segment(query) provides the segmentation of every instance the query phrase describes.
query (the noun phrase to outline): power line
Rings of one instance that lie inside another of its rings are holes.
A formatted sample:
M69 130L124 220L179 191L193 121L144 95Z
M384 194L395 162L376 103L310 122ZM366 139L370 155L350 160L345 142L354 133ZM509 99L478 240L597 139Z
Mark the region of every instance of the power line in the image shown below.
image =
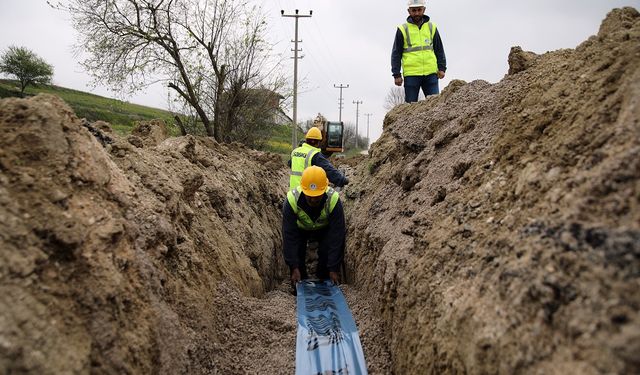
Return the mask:
M344 87L341 83L338 87L334 83L334 88L338 88L340 89L339 104L339 121L342 121L342 117L343 101L342 90L345 88L349 88L349 84L348 84L345 86Z
M292 140L292 147L295 149L297 146L297 81L298 59L301 59L303 57L298 57L298 52L302 50L298 48L298 43L303 41L298 40L298 18L312 17L312 10L310 10L308 15L300 15L298 9L295 9L295 14L285 14L283 9L281 12L281 17L295 17L295 37L293 41L294 43L294 49L292 50L294 53L294 63L293 106Z
M356 101L358 100L352 102L354 103L352 104L356 104L356 126L355 145L356 150L358 147L358 127L359 109L359 104L361 104L364 102L360 101Z
M320 54L324 59L333 71L343 78L345 76L341 65L337 63L341 60L335 56L334 49L330 48L328 43L324 36L323 30L320 26L315 19L311 21L313 26L318 31L310 34L312 38L317 38L321 41L320 45L326 52Z

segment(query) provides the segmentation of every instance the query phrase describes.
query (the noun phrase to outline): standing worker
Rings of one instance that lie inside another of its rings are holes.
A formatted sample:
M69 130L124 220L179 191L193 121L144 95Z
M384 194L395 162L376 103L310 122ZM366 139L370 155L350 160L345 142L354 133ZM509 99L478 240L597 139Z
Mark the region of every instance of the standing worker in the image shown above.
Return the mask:
M425 0L409 0L408 5L409 16L406 23L398 26L391 55L391 64L395 85L401 86L404 78L405 103L417 102L419 92L421 87L425 96L439 94L438 79L444 79L446 68L446 59L442 41L436 25L430 21L430 17L425 15ZM402 64L402 75L400 70Z
M303 171L300 185L289 191L283 205L283 222L282 226L284 259L290 269L292 286L294 291L296 283L308 277L305 263L307 243L310 238L319 242L316 276L321 280L330 279L336 286L340 280L339 274L343 259L346 232L343 208L337 192L328 186L328 181L325 171L317 166L311 166Z
M299 185L303 171L308 167L313 165L321 167L326 173L331 183L338 187L342 187L350 182L348 178L334 167L322 154L319 147L322 140L322 134L319 128L315 127L311 127L306 134L304 143L299 147L293 150L291 154L291 160L290 191Z

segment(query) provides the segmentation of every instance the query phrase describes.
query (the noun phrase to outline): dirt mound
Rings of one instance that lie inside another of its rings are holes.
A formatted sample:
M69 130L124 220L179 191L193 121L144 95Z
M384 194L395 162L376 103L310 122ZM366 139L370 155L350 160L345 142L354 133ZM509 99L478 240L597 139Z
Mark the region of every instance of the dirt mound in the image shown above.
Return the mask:
M370 158L361 164L346 191L349 228L347 259L351 275L357 275L357 287L378 296L395 373L640 373L640 365L640 193L640 14L633 8L613 10L604 21L598 33L573 50L561 50L538 55L514 47L510 56L510 74L496 85L481 81L451 83L440 95L415 104L398 106L385 117L384 134L370 149Z
M351 182L343 192L349 227L347 258L349 286L342 286L358 324L370 373L640 373L640 315L640 14L631 7L609 13L599 32L576 48L537 55L514 47L509 57L510 73L499 83L453 81L439 96L415 104L399 106L386 116L383 134L366 155L335 162L348 172ZM287 271L281 256L281 208L288 176L279 156L190 136L169 138L162 122L141 123L129 136L120 137L105 123L80 121L62 101L51 96L0 100L0 373L191 373L196 374L291 373L295 343L295 300L287 294Z
M250 150L236 145L224 146L207 139L185 137L168 139L161 123L143 123L127 139L108 132L105 123L91 125L80 121L62 101L51 96L0 100L0 367L3 373L214 373L222 361L218 359L223 340L224 306L216 306L221 281L240 295L258 297L279 284L288 274L281 259L280 208L286 188L286 172L278 156Z

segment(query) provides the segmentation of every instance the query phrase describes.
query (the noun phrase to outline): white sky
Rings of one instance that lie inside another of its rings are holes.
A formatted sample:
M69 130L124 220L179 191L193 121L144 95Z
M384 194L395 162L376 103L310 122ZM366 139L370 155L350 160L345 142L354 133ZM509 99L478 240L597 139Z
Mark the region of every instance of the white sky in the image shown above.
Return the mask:
M270 34L276 46L275 51L287 58L293 55L294 19L279 16L281 8L289 15L299 8L301 15L313 11L312 17L299 19L299 37L304 58L299 61L298 121L309 119L321 111L329 120L337 120L339 91L334 85L349 84L349 88L343 90L344 108L342 112L343 121L356 124L356 100L360 101L359 134L366 136L366 113L371 113L369 133L373 142L380 136L385 113L384 100L393 84L390 68L390 53L396 28L407 16L405 0L253 0L257 4L262 4L271 28ZM630 5L640 10L640 0L427 0L427 13L439 27L447 58L447 77L439 82L441 91L452 79L499 81L508 71L507 57L511 46L519 45L525 50L541 53L562 48L572 48L596 33L602 20L611 9ZM5 50L9 45L26 46L54 66L54 84L112 97L117 95L103 87L91 88L89 76L84 73L71 52L76 39L68 15L51 9L44 0L0 0L0 50ZM166 109L167 94L164 87L155 86L144 92L124 99L132 102ZM293 59L287 59L286 66L293 78Z

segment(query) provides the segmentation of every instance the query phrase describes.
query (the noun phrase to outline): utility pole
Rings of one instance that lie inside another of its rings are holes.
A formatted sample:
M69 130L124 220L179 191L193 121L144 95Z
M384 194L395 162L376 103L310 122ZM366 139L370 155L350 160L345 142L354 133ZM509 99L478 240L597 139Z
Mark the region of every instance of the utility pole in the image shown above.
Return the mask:
M338 86L337 87L334 83L334 88L338 88L340 89L339 106L339 121L342 121L341 118L342 111L343 107L343 103L342 90L345 88L349 88L349 84L348 83L345 87L341 84Z
M369 131L369 124L371 113L366 113L365 116L367 116L367 147L368 149L370 144Z
M356 104L356 126L355 143L355 147L357 150L358 146L358 127L359 109L359 104L361 104L364 102L360 101L356 101L358 100L354 101L353 100L353 104Z
M301 59L303 57L298 57L298 52L302 50L298 48L298 43L303 41L298 40L298 19L302 17L312 17L312 10L310 10L308 15L300 15L298 9L296 9L294 14L284 14L284 10L281 10L281 15L284 17L295 17L295 36L293 41L294 43L294 49L292 50L294 53L294 68L293 101L293 113L292 136L292 146L294 150L297 146L297 69L298 59Z

